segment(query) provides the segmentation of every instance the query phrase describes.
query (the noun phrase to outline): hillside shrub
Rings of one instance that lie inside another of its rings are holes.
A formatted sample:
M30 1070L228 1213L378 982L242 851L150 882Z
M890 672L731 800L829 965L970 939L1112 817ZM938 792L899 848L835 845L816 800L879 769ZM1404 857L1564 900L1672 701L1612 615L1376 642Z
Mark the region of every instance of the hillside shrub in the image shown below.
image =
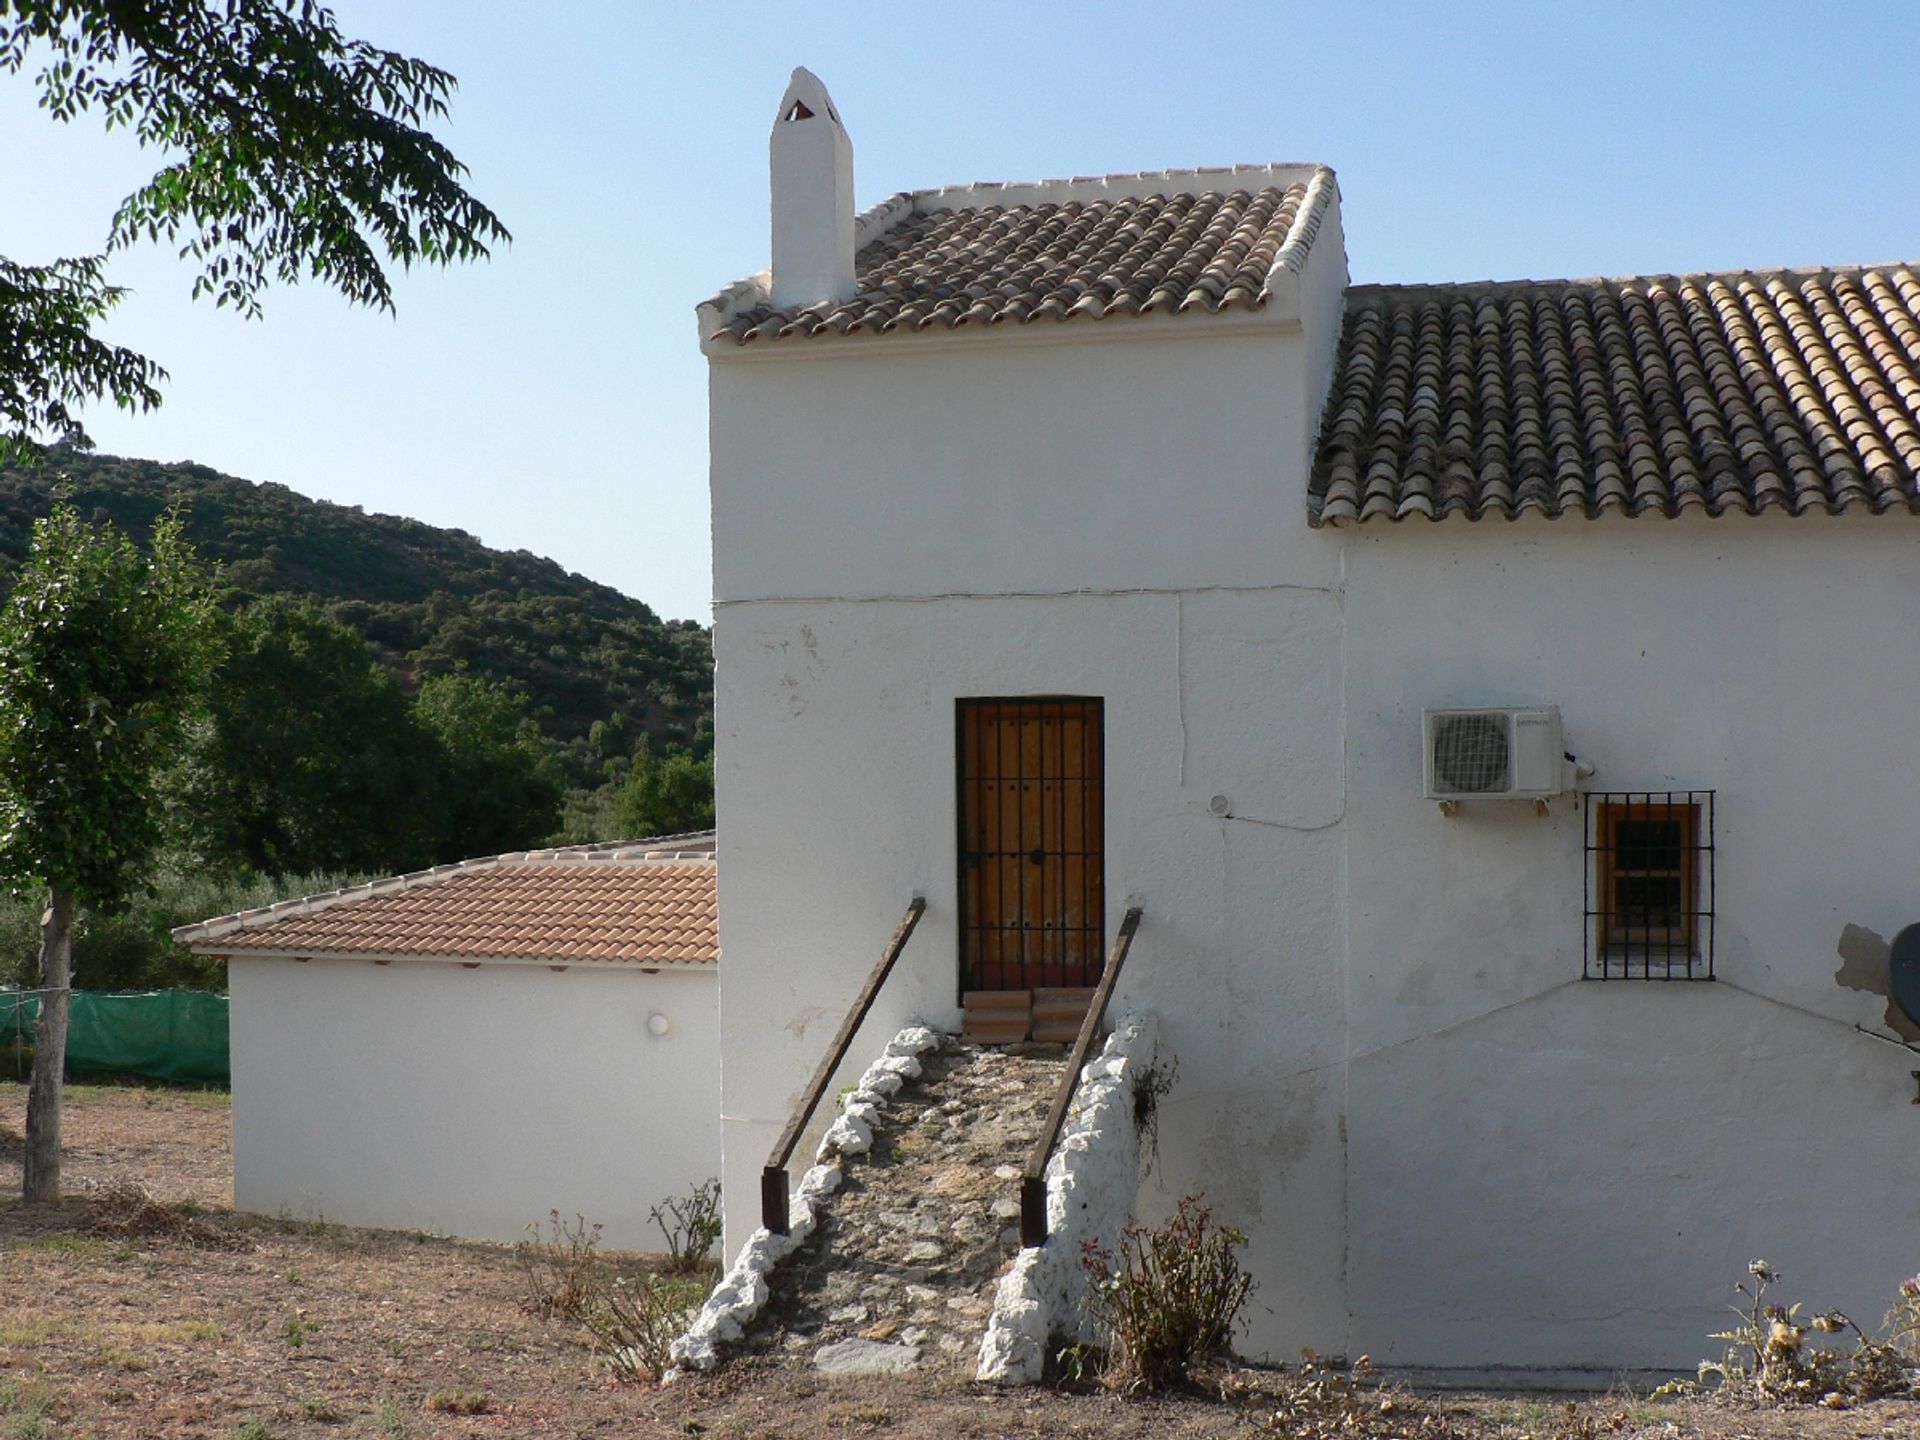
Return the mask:
M715 822L715 781L713 757L698 758L688 750L674 750L657 757L644 745L636 748L628 774L615 793L615 819L625 838L674 834L711 829Z
M543 843L560 846L598 843L634 837L623 834L616 813L619 785L614 781L593 789L577 788L568 790L563 797L559 826Z
M321 606L327 618L352 630L409 692L423 677L464 672L526 692L531 716L558 750L569 786L598 785L602 761L627 754L641 736L658 747L689 746L700 757L711 749L712 659L709 632L692 621L663 620L647 605L524 551L492 551L465 533L305 498L282 485L254 483L193 464L166 465L57 448L39 468L0 470L0 590L26 552L31 521L49 507L56 486L64 487L76 505L144 540L156 516L175 499L185 505L189 539L203 559L219 566L232 605L274 595ZM593 723L618 721L625 734L611 746L588 738Z

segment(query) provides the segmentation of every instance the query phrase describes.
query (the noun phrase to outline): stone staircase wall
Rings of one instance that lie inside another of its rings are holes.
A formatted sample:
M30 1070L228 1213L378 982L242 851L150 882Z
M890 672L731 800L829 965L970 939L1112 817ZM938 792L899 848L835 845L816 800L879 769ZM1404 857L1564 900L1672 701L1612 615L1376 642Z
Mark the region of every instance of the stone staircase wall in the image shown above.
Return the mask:
M777 1265L806 1241L818 1224L820 1207L843 1181L842 1158L865 1153L872 1146L874 1129L886 1100L922 1071L919 1057L938 1048L942 1037L925 1026L913 1024L900 1031L863 1075L819 1145L815 1164L804 1173L789 1209L789 1235L776 1235L763 1226L753 1231L686 1331L672 1342L670 1352L676 1370L710 1370L718 1364L722 1345L738 1342L769 1299L768 1277Z
M811 1362L816 1369L840 1375L911 1370L970 1378L1001 1275L1019 1253L1018 1200L1022 1164L1037 1139L1066 1064L1057 1046L1023 1042L1003 1048L974 1045L946 1036L938 1048L921 1056L923 1072L885 1103L868 1152L840 1161L844 1181L822 1208L815 1232L769 1276L770 1299L741 1348Z
M789 1236L756 1229L672 1351L677 1370L708 1370L735 1345L814 1349L820 1368L852 1346L865 1369L918 1365L924 1343L990 1381L1014 1384L1039 1382L1052 1346L1096 1339L1085 1305L1087 1278L1079 1259L1085 1240L1112 1245L1131 1217L1140 1177L1142 1137L1136 1096L1159 1062L1157 1022L1145 1013L1123 1017L1083 1076L1047 1172L1049 1239L1044 1246L1018 1250L1018 1156L1032 1145L1060 1063L976 1049L914 1024L897 1034L847 1098L791 1203ZM770 1335L757 1321L775 1289L781 1292ZM1001 1255L1014 1257L996 1285L992 1280L996 1229ZM881 1131L887 1150L880 1168L869 1173ZM987 1326L974 1362L966 1359L984 1317ZM859 1193L841 1196L843 1181Z
M1119 1020L1098 1058L1085 1065L1073 1108L1047 1168L1048 1241L1042 1246L1023 1249L999 1285L979 1356L978 1379L1006 1384L1029 1384L1041 1381L1050 1349L1066 1343L1098 1341L1086 1305L1088 1279L1081 1262L1082 1245L1089 1240L1111 1247L1132 1218L1141 1170L1141 1130L1136 1113L1135 1087L1159 1061L1157 1020L1151 1013L1134 1013Z

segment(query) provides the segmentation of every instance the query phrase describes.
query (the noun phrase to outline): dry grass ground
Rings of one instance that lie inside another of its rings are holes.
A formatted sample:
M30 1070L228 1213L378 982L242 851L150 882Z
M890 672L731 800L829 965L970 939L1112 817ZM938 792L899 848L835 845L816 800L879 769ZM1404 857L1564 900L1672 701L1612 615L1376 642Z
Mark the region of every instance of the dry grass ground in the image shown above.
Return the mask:
M0 1440L144 1437L281 1440L285 1437L713 1436L721 1440L898 1435L923 1440L994 1440L998 1437L1216 1437L1273 1434L1592 1440L1615 1435L1711 1440L1863 1437L1920 1440L1920 1406L1883 1404L1849 1412L1780 1414L1695 1403L1589 1398L1568 1413L1560 1403L1527 1397L1403 1397L1391 1413L1331 1414L1276 1428L1277 1378L1254 1372L1229 1402L1195 1396L1153 1402L1035 1390L1000 1394L946 1378L839 1382L757 1359L662 1390L612 1384L579 1335L527 1313L521 1272L504 1246L232 1215L227 1109L221 1094L76 1086L70 1093L66 1171L70 1200L32 1211L17 1204L24 1087L0 1082L0 1240ZM198 1231L144 1234L128 1186L199 1205ZM134 1235L113 1235L102 1221L132 1216Z

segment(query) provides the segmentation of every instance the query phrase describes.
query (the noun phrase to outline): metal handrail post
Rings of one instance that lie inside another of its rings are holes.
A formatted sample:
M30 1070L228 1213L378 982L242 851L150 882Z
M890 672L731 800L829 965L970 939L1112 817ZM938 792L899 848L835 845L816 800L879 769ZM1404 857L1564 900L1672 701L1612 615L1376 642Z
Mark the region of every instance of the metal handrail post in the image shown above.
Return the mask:
M1044 1126L1028 1160L1021 1182L1021 1243L1024 1248L1043 1245L1048 1237L1045 1169L1072 1100L1093 1039L1097 1035L1143 913L1137 905L1126 912L1101 977L1079 1031Z
M802 1133L927 906L924 897L915 895L837 1032L774 1147L763 1170L761 1182L762 1225L770 1232L781 1235L789 1234L788 1163Z

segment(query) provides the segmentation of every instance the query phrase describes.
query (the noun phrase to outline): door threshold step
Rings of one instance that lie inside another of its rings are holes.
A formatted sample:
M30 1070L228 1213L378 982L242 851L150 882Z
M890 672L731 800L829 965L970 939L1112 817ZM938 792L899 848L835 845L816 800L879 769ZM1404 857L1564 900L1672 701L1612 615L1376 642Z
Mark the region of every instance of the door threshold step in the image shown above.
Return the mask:
M1032 990L969 991L963 994L963 1039L976 1044L1001 1045L1030 1040L1042 1043L1069 1043L1076 1039L1094 994L1094 987L1037 987Z
M1076 1038L1094 994L1094 987L1044 987L1033 990L1032 1037L1035 1041L1070 1042Z
M976 1044L996 1045L1014 1043L1028 1038L1032 1022L1032 994L1024 990L970 991L963 995L963 1039Z

